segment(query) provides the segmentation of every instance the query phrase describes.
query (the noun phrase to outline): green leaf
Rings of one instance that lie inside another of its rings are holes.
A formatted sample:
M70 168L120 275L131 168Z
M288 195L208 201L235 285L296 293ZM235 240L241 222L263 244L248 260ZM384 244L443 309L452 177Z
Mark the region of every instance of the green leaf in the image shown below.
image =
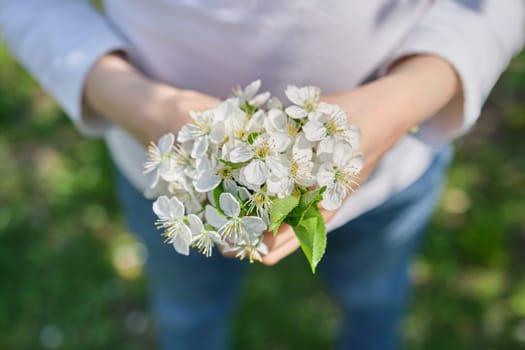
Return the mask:
M254 113L259 109L255 106L250 105L248 101L246 101L241 107L240 105L241 110L242 110L246 113L250 115L254 114Z
M317 190L311 191L303 192L300 199L299 203L290 214L286 220L286 222L292 226L297 226L302 221L305 214L310 208L317 205L321 201L323 197L322 195L327 187L323 187Z
M246 162L235 163L228 161L227 161L223 159L219 159L219 163L220 162L224 164L232 169L238 169L243 167L248 163Z
M296 226L292 226L300 244L302 250L309 263L313 273L315 273L316 267L323 256L326 248L326 229L323 216L317 206L310 206L303 216L302 220Z
M299 196L290 195L283 198L277 198L273 200L270 209L270 221L269 230L275 234L276 234L281 224L294 209L299 204L300 198Z
M225 215L221 208L220 207L220 203L219 198L220 200L220 196L224 191L222 185L222 183L220 183L213 191L213 196L217 210L223 215Z
M255 142L256 137L260 135L260 132L254 132L250 134L249 133L247 140L249 144L253 144L254 140Z

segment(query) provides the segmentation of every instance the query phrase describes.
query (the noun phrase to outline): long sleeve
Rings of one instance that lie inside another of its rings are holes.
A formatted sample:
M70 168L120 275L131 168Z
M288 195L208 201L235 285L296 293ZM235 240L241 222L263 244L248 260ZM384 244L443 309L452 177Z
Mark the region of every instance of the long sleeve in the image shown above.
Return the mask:
M104 17L86 1L76 0L0 0L0 29L11 52L19 61L58 102L82 133L94 136L101 134L108 125L102 118L92 115L83 108L82 98L84 81L90 68L96 60L104 54L116 50L126 50L127 44L111 27Z
M525 32L525 2L521 0L436 0L390 58L385 67L401 57L416 54L434 54L447 60L456 70L462 83L463 95L462 103L453 103L438 115L430 119L422 125L417 136L431 145L439 145L468 131L475 123L479 116L483 104L501 74L505 69L514 55L518 53L523 45Z

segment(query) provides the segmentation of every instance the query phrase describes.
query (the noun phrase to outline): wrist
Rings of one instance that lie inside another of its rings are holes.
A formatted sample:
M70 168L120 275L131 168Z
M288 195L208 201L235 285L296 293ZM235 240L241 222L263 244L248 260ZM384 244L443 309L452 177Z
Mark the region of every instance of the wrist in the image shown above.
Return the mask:
M179 119L176 112L181 99L181 90L172 87L161 83L149 81L145 89L145 93L142 97L138 107L138 112L139 116L138 127L143 130L144 134L142 142L146 144L151 141L155 141L164 134L170 131L177 130L183 125L179 125Z
M436 56L427 55L409 56L393 64L386 76L352 90L346 91L336 95L338 101L342 101L343 108L366 129L369 123L375 130L379 124L386 134L387 141L394 143L415 126L423 122L434 115L447 106L461 91L461 86L459 78L453 67L446 61Z
M360 128L362 135L360 149L364 156L365 161L364 178L367 176L386 152L390 149L413 127L434 115L449 103L457 94L459 89L457 75L451 66L445 61L437 57L415 56L398 63L386 76L354 89L323 97L326 102L338 104L350 115L350 123Z

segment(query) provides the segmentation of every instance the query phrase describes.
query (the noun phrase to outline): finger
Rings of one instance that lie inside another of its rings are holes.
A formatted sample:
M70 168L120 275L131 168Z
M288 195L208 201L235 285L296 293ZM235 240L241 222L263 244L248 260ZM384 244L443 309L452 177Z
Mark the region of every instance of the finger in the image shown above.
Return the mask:
M295 235L292 229L289 225L283 224L276 235L271 232L265 232L263 240L267 247L271 250L285 243L291 239L293 239Z
M296 237L293 239L273 250L267 255L263 256L262 263L267 266L273 266L285 257L289 255L299 248L300 244Z
M321 209L320 210L326 223L334 217L337 211L329 211L321 207Z

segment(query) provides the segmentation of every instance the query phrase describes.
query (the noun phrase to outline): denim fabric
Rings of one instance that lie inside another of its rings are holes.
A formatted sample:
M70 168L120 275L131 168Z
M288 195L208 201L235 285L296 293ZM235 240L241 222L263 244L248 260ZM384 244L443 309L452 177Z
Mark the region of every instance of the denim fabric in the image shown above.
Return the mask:
M427 222L433 211L443 185L443 176L451 158L451 148L447 147L437 154L431 166L415 183L389 199L380 206L364 214L329 234L326 254L320 265L320 270L344 313L344 325L340 344L343 349L389 350L400 348L399 328L410 293L408 270L409 264L418 247ZM240 283L244 275L246 264L214 254L211 259L194 252L187 257L177 254L170 245L162 244L162 238L153 225L155 218L151 208L151 201L146 199L120 174L118 181L120 196L131 230L143 240L148 249L149 255L147 266L150 284L150 303L156 323L162 349L168 350L199 349L224 349L228 347L229 323L232 308L238 295Z

